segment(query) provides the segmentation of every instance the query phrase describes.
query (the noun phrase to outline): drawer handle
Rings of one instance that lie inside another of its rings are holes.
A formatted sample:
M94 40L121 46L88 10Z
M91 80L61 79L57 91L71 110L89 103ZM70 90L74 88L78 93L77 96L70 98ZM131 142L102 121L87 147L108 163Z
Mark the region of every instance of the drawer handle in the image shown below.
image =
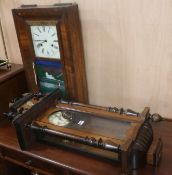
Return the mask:
M24 163L29 166L33 163L31 162L33 161L29 160Z

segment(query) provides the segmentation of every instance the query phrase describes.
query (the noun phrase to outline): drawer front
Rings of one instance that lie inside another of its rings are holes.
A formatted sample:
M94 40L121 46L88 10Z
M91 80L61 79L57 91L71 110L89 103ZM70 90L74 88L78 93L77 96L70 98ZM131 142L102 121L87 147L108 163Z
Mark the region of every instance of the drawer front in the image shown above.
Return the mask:
M30 155L30 154L14 150L9 149L5 149L1 148L0 151L0 157L11 162L27 168L33 171L43 174L48 175L52 175L56 174L57 175L61 175L66 174L66 170L63 169L59 167L54 164L40 158L35 157L34 155Z
M22 94L26 92L27 92L27 86L25 78L24 72L21 73L10 79L0 84L0 99L4 99L2 100L0 100L0 117L2 117L4 112L8 112L9 108L9 102L15 98L20 96Z

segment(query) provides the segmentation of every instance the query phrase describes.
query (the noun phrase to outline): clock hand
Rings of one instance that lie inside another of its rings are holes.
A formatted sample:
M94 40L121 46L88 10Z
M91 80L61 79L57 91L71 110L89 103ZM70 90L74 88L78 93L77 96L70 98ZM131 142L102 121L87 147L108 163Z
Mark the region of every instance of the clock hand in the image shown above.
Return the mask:
M44 50L46 49L42 48L42 54L44 54Z
M41 41L44 42L47 42L47 40L33 40L39 42Z
M58 49L58 47L52 44L51 46L55 49Z
M44 45L42 44L45 42L47 42L47 40L39 40L39 41L43 41L37 44L37 46L38 48ZM38 41L38 40L37 40L37 41Z

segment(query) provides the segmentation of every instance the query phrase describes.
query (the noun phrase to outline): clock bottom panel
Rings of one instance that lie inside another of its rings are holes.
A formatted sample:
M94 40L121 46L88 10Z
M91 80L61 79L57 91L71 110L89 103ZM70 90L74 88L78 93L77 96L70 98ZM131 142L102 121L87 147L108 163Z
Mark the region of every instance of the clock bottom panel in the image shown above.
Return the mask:
M55 90L59 88L61 93L62 97L65 97L66 93L65 86L64 75L62 69L63 66L62 63L53 61L45 60L36 60L35 63L35 70L37 78L38 83L40 88L40 90L43 94L50 93Z

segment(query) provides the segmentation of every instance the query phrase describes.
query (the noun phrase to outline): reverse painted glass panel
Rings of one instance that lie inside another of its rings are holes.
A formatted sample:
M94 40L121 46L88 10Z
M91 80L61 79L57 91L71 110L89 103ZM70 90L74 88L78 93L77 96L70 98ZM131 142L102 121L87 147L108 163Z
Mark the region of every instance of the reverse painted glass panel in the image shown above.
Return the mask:
M64 75L62 69L62 64L59 62L50 61L44 60L36 60L35 62L36 74L40 88L40 91L45 94L45 93L49 93L59 88L63 97L65 96L65 88Z

